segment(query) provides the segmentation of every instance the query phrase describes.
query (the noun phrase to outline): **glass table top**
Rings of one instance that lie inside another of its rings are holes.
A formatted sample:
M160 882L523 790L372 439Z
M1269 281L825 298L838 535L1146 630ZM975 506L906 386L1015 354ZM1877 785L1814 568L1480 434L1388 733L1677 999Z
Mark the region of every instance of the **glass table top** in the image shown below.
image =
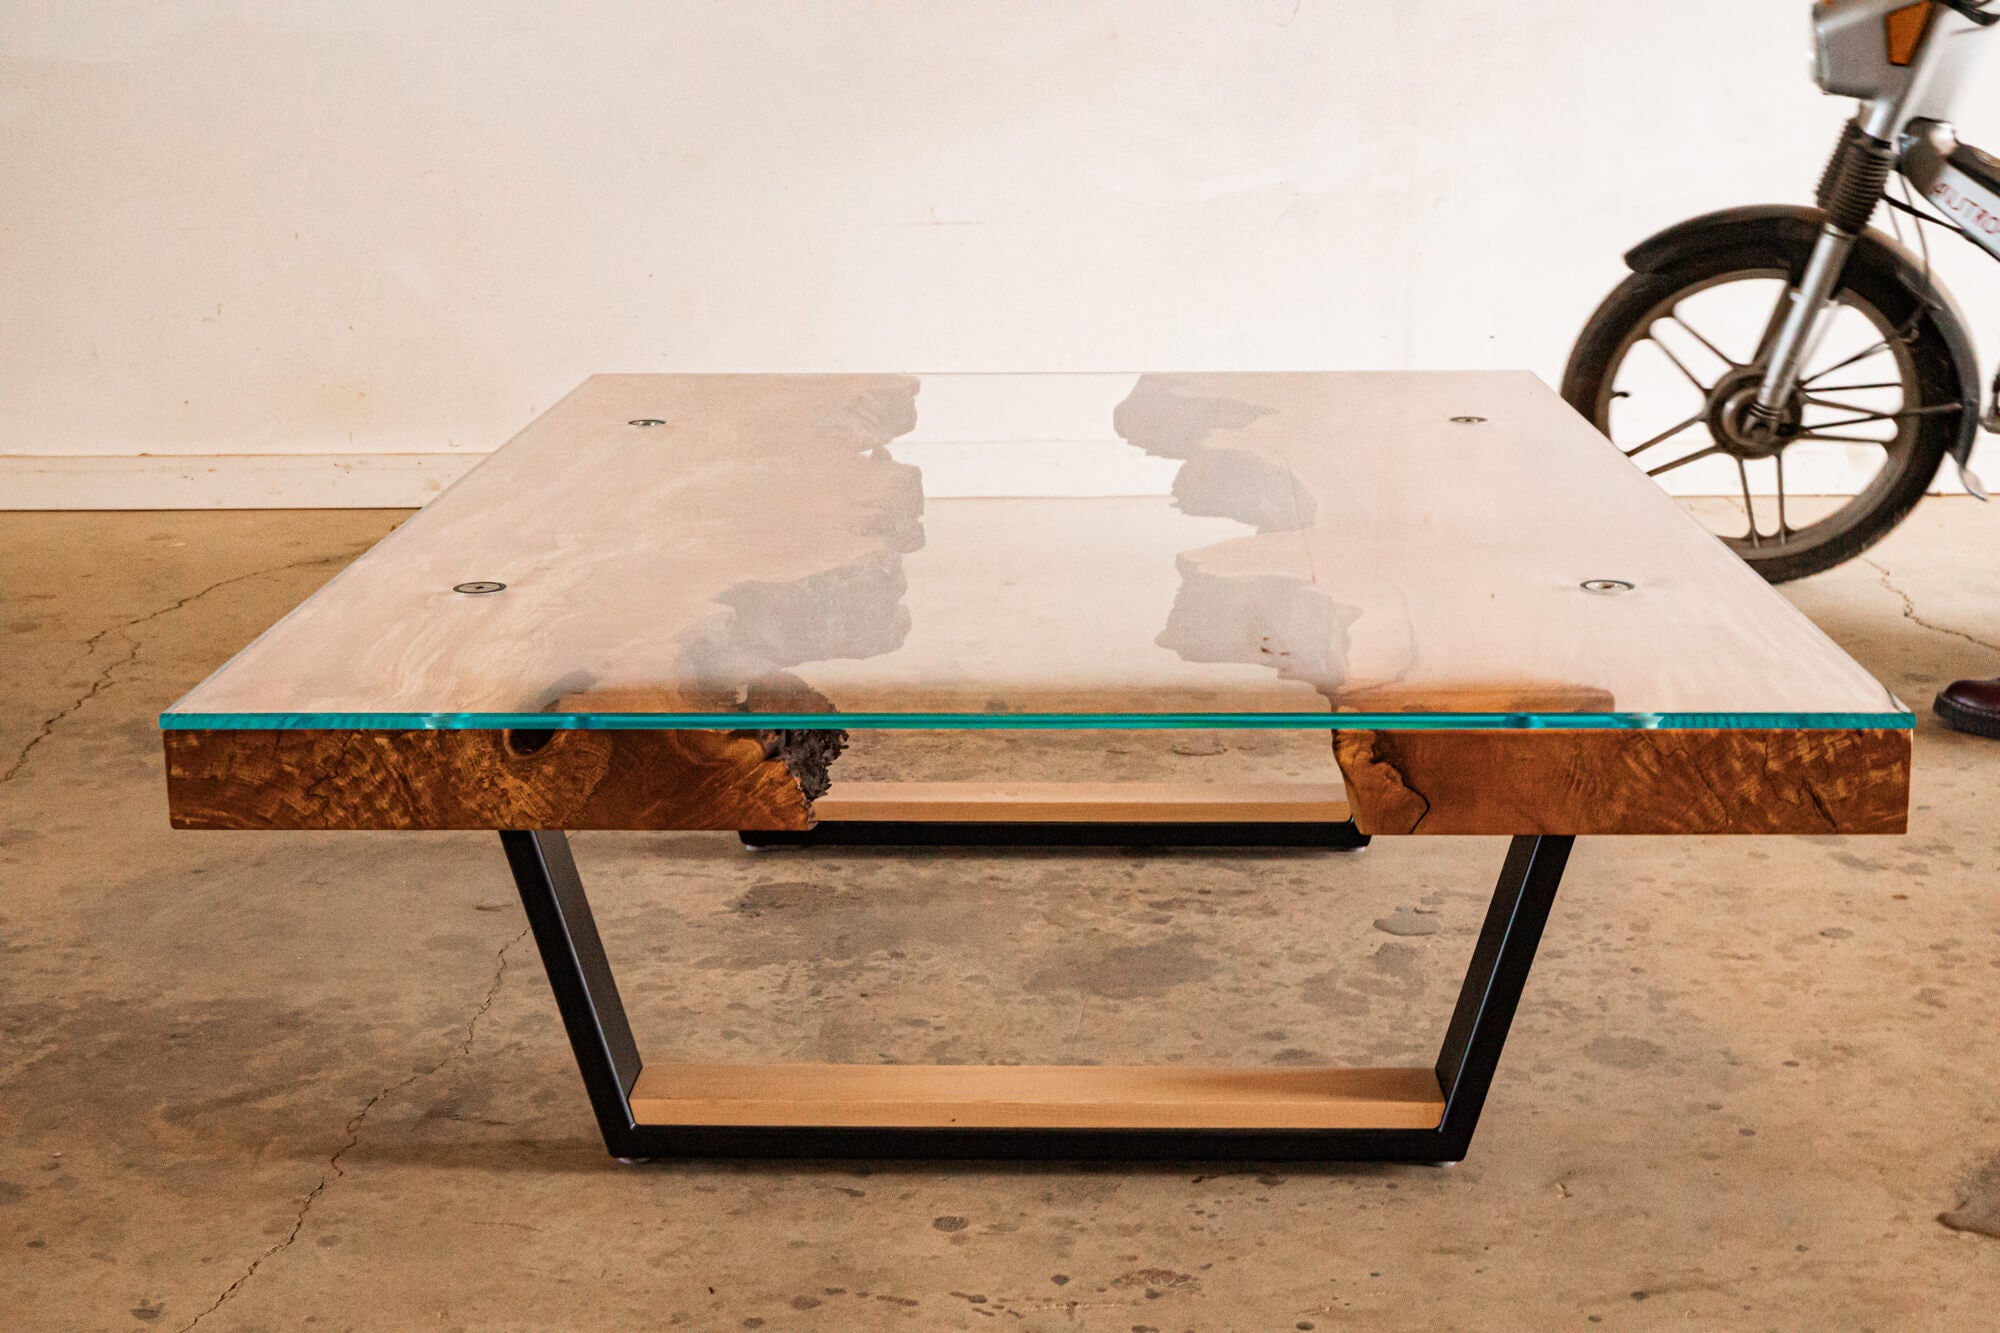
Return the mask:
M161 717L165 728L1107 727L1484 728L1542 727L1909 728L1909 711L1531 375L1511 371L1073 375L596 375L259 637Z

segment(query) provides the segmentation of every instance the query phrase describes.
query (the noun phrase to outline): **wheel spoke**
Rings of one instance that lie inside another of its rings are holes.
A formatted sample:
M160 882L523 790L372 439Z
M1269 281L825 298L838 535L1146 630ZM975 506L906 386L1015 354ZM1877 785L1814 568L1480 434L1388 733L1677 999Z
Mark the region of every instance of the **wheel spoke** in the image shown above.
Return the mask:
M1803 394L1802 399L1805 404L1836 410L1881 417L1889 417L1897 415L1907 409L1897 409L1890 411L1883 411L1871 406L1851 403L1813 394ZM1915 411L1921 409L1909 409Z
M1878 412L1863 406L1807 395L1806 401L1814 405L1858 413L1855 421L1876 420L1900 420L1906 418L1956 413L1963 410L1963 404L1955 403L1939 404L1918 408L1907 408L1889 412ZM1851 424L1848 420L1821 423L1828 426Z
M1799 382L1801 386L1809 386L1827 375L1873 356L1888 349L1889 341L1886 337L1869 347L1827 367L1813 375L1802 378Z
M1718 446L1711 445L1668 463L1647 471L1648 477L1656 477L1702 458L1718 454L1724 451Z
M1826 434L1816 430L1804 430L1792 438L1791 443L1797 443L1804 440L1872 445L1886 449L1897 442L1897 437L1880 438L1833 434Z
M1901 381L1891 381L1887 382L1834 385L1823 386L1821 392L1833 392L1899 388L1903 387Z
M1622 451L1626 457L1631 458L1699 422L1704 418L1706 412L1698 411L1693 415L1638 445Z
M1718 359L1733 368L1740 368L1744 363L1738 362L1723 352L1710 340L1703 335L1681 316L1678 304L1668 316Z
M1777 536L1779 545L1784 545L1788 542L1789 530L1786 512L1786 496L1784 480L1784 454L1781 450L1773 455L1776 478L1776 490L1778 529Z
M1761 547L1761 538L1757 523L1750 485L1744 460L1738 456L1736 462L1748 524L1747 538L1753 548Z
M1667 358L1696 388L1706 398L1711 388L1696 377L1665 343L1653 336L1649 329L1648 338Z
M1901 414L1885 413L1876 413L1820 422L1810 428L1815 431L1826 430L1879 421L1892 421L1898 419Z

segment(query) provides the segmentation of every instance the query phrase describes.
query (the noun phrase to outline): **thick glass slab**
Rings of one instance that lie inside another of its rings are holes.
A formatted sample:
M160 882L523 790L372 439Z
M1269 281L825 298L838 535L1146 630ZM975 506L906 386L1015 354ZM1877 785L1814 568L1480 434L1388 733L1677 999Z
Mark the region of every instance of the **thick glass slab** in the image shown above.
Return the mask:
M165 728L1218 727L1365 728L1909 728L1909 710L1688 516L1540 382L1524 372L1067 375L594 376L163 714Z

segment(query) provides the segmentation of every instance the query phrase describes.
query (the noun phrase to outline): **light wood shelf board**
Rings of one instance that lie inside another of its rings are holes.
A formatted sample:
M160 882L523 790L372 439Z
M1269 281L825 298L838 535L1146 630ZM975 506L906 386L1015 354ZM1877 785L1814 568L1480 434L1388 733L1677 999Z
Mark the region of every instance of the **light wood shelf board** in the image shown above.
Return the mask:
M798 1064L673 1064L643 1068L629 1100L634 1117L642 1125L978 1128L1273 1129L1436 1128L1445 1106L1432 1068L1313 1069L1188 1068L1164 1066L953 1066Z
M1070 783L893 782L840 782L836 774L833 789L813 803L820 822L1097 823L1339 823L1350 818L1344 791L1340 783L1206 783L1184 782Z

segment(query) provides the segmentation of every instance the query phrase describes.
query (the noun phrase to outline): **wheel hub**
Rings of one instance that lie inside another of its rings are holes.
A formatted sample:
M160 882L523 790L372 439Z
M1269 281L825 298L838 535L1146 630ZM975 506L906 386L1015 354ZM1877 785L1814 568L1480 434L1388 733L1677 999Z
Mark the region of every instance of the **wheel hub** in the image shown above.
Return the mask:
M1709 392L1706 410L1707 420L1713 440L1726 453L1743 461L1775 456L1800 430L1803 414L1803 394L1795 387L1774 422L1756 408L1757 393L1763 377L1763 368L1752 366L1734 370L1717 382Z

